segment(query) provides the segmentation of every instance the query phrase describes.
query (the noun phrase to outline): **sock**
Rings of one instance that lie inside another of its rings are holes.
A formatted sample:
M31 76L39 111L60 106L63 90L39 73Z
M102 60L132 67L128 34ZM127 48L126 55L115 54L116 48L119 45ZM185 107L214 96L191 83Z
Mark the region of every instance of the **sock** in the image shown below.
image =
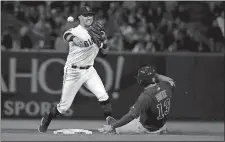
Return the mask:
M60 116L60 113L57 109L57 107L53 107L47 117L47 119L49 122L54 118L56 118L59 114Z
M112 109L110 100L108 98L108 100L100 102L100 104L102 108L104 113L104 117L107 118L108 116L112 116Z

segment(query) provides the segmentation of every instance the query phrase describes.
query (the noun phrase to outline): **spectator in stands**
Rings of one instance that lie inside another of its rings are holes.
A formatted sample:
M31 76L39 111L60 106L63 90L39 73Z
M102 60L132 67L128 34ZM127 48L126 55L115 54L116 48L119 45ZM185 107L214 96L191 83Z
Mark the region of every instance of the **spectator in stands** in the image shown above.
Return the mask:
M122 22L122 20L121 16L119 12L115 12L115 13L110 16L111 15L107 15L108 19L107 18L107 23L105 25L107 36L111 37L112 36L117 34L115 33L120 33L121 31L120 26Z
M30 7L29 8L28 19L30 24L33 25L38 22L39 14L36 8L37 7L32 6Z
M217 18L216 20L218 24L218 26L221 30L222 34L223 32L223 37L225 37L225 33L224 24L225 24L224 21L225 17L224 12L225 14L224 9Z
M13 14L15 11L14 7L15 9L14 4L16 3L10 2L5 2L1 1L1 8L7 12Z
M146 51L150 53L152 53L156 52L156 48L153 42L149 40L146 45L145 48Z
M145 44L146 43L142 40L143 41L140 41L136 44L135 45L133 49L132 50L133 53L146 53Z
M38 21L34 26L34 31L35 29L36 33L43 37L50 35L52 28L51 30L51 26L47 21L46 23L45 16L44 15L40 15L40 17Z
M135 34L135 29L130 25L126 22L124 22L120 27L121 32L124 39L124 49L127 50L131 50L135 47L134 46L137 42L138 37L136 33Z
M33 47L32 41L29 36L28 34L28 30L30 30L26 27L22 27L20 30L20 36L21 34L20 43L20 48L23 49L32 49Z
M159 5L156 10L155 15L155 24L158 25L160 23L163 16L163 14L162 7Z
M115 51L123 51L124 49L123 37L122 36L120 33L114 33L114 35L112 35L112 36L108 38L108 45L110 49L110 50Z
M16 12L15 10L16 17L21 21L25 23L28 23L29 22L27 18L28 18L27 15L29 14L29 10L28 7L21 5L19 6L18 7Z
M183 36L181 32L177 29L175 28L173 31L174 42L172 43L173 49L182 50L184 50Z
M185 30L183 34L183 40L182 38L183 42L182 40L183 45L179 48L182 50L192 52L199 52L198 46L199 48L199 42L196 40L198 39L192 36L188 36L190 35L186 34Z
M136 5L136 2L134 1L124 1L123 4L123 8L130 10L135 9Z
M154 24L156 22L153 20L155 20L153 12L154 11L150 8L149 8L146 16L147 22L150 23ZM154 25L154 26L155 26L156 25Z
M178 47L176 46L178 46L176 42L174 42L170 44L167 50L169 52L177 52L178 51Z
M38 41L35 46L34 48L39 50L42 49L46 49L45 46L45 41L42 39L38 40Z
M29 23L31 27L34 26L33 34L35 35L41 36L41 39L38 45L34 43L34 46L42 47L42 46L46 47L49 41L51 47L47 47L49 49L54 49L55 42L61 40L57 38L57 36L62 28L69 28L70 26L66 20L67 16L72 16L76 19L77 10L80 5L91 5L97 12L96 19L105 24L107 36L111 39L112 43L118 40L118 36L114 33L122 33L121 35L123 50L127 50L131 51L137 45L136 47L140 47L144 44L144 49L148 52L160 51L161 52L165 50L170 51L178 51L182 50L191 51L199 51L204 52L208 50L206 47L212 46L208 43L210 37L215 47L215 51L219 52L222 46L224 47L224 36L224 11L223 9L225 2L209 2L211 3L204 2L202 8L207 10L207 4L210 4L211 10L211 15L214 15L218 25L210 28L206 27L205 29L209 28L208 35L209 36L204 38L205 33L198 34L194 33L191 37L186 31L190 28L186 26L191 24L189 23L190 17L194 18L192 14L188 10L184 2L171 2L167 3L163 2L85 2L74 2L68 1L62 2L40 1L36 1L34 2L2 2L2 10L13 15L26 24ZM147 34L140 34L140 30L139 27L146 27ZM181 37L182 38L174 37L174 31L178 30ZM145 42L138 43L142 37ZM190 42L193 46L187 46ZM197 5L201 7L201 2ZM200 30L196 27L196 31ZM201 27L201 31L205 30ZM221 32L223 37L221 40ZM152 40L145 40L150 38ZM203 37L201 40L199 37ZM196 17L196 19L200 16Z
M63 39L63 36L60 36L63 35L64 32L63 31L61 35L56 38L54 46L56 50L56 51L61 52L68 52L68 48L69 50L68 45Z
M188 22L189 20L189 14L188 13L183 6L184 5L178 5L177 9L174 13L174 15L175 17L180 19L180 20L184 22Z
M152 42L157 53L158 52L163 52L164 51L164 47L162 47L161 36L160 34L152 34L151 39Z
M10 32L10 26L8 26L3 32L1 38L2 36L1 41L2 50L9 50L13 48L13 40L12 36Z
M212 24L212 27L209 28L208 33L207 33L211 41L212 40L214 44L214 52L220 52L224 45L223 46L224 40L223 34L222 32L218 25L217 21L215 19Z

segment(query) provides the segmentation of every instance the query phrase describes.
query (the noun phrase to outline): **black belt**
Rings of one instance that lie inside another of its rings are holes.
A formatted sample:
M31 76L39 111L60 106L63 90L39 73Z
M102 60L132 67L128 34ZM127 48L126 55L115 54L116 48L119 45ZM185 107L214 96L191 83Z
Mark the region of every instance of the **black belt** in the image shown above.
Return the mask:
M74 65L70 66L75 69L88 69L92 66L90 65L81 67Z

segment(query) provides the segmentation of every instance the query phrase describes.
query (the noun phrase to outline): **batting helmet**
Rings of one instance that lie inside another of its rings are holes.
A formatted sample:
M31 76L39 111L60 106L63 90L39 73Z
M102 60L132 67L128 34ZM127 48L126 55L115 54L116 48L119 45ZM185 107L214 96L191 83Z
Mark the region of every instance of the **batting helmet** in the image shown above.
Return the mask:
M138 71L137 77L136 75L135 77L136 79L139 84L145 87L151 84L157 83L156 82L156 70L154 66L147 66L140 68Z

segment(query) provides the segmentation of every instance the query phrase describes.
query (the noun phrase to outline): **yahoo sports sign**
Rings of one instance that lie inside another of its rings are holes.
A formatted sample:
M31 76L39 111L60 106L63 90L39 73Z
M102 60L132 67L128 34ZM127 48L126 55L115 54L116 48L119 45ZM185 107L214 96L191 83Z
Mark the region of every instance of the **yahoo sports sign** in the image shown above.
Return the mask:
M39 117L48 112L50 108L60 100L63 77L63 70L66 59L66 54L60 53L43 53L37 52L37 53L7 52L2 52L2 67L1 82L2 104L2 117ZM114 55L110 55L106 58L97 57L95 61L95 67L104 84L107 91L113 100L116 106L124 105L122 109L116 110L116 113L124 113L130 106L139 94L140 90L136 89L135 80L133 77L140 66L140 62L144 64L155 63L164 71L165 64L163 59L154 57L151 61L148 56L143 56L134 60L134 55L121 55L118 54ZM96 97L85 88L82 87L75 99L74 108L71 109L64 115L69 116L92 116L96 117L103 115L97 101ZM127 100L126 94L129 94L129 100ZM123 104L126 99L126 105ZM87 111L80 111L86 109ZM86 112L90 110L90 112Z
M52 95L60 95L62 90L61 91L62 87L55 84L62 84L62 77L63 73L61 71L65 63L65 59L61 58L55 58L57 57L47 59L43 61L38 58L32 57L27 60L27 64L20 60L20 57L9 57L7 61L8 61L9 64L8 68L4 68L8 65L4 65L5 61L3 61L3 66L4 72L6 69L8 73L3 73L3 76L1 76L2 87L1 91L4 93L18 93L19 89L20 91L25 91L25 93L29 93L34 94L38 93L41 90L46 93ZM103 81L105 82L105 87L107 91L111 89L113 82L113 71L111 65L105 60L101 58L97 58L96 61L97 63L101 64L104 69L105 73L105 77ZM19 84L18 85L19 80L30 80L28 84L22 84L29 88L23 89L25 88L21 88L22 90L20 90ZM56 66L55 67L55 72L60 72L60 74L56 76L51 75L53 73L48 71L50 67ZM93 95L89 92L83 89L80 89L82 95L83 95L92 97ZM47 79L48 77L52 79L59 81L57 83L51 84L51 81ZM25 68L21 68L22 63L23 64L27 65L26 66ZM51 85L58 86L59 87L51 87ZM21 70L27 70L25 71L19 71Z

